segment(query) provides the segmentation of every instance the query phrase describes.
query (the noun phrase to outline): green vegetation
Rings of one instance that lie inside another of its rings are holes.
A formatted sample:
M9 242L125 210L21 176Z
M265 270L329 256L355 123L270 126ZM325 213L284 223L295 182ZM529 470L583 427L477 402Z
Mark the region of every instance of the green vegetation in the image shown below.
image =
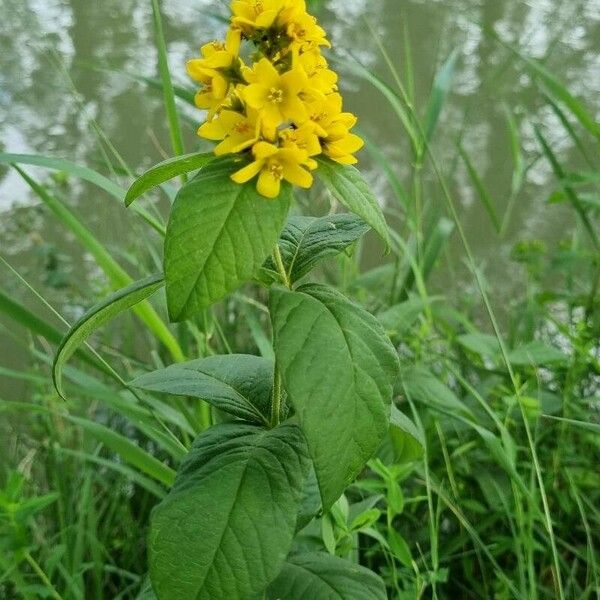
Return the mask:
M170 82L158 2L152 2L161 78L148 86L163 97L174 157L135 179L114 150L109 162L124 171L120 177L49 157L0 153L0 159L20 175L61 231L69 232L94 261L103 283L85 315L72 325L3 257L0 311L13 325L14 343L26 347L31 361L19 371L0 366L0 376L27 384L28 395L19 401L0 400L0 436L7 459L0 461L0 599L154 599L147 575L150 569L158 598L212 597L215 589L176 575L204 552L213 552L227 598L253 598L268 585L269 600L371 599L394 599L592 599L600 597L600 368L599 125L585 105L539 62L514 47L505 48L520 71L534 80L540 99L581 155L586 170L571 172L535 116L517 116L506 108L506 138L513 160L509 207L502 212L478 168L475 152L461 137L451 158L438 156L437 145L459 55L454 52L439 68L425 105L414 89L408 32L401 67L380 47L390 75L386 82L355 61L338 59L338 66L363 86L373 86L398 120L394 125L411 146L400 177L398 166L372 141L366 149L389 183L390 195L383 200L389 230L370 191L356 172L321 162L319 186L304 194L285 186L275 205L244 186L245 205L237 203L240 185L228 182L228 158L208 165L206 153L184 154L180 111L190 99ZM499 245L533 166L544 161L556 183L546 210L569 207L577 226L553 247L525 238L511 250L514 266L527 273L527 283L506 308L504 295L487 283L484 266L472 250L459 214L452 173L462 163L473 193L497 234L489 243ZM27 165L37 165L88 181L133 210L145 235L133 253L127 241L117 254L104 246L76 213L59 180L28 175ZM460 297L449 297L432 282L442 270L449 277L466 266L473 286ZM231 229L229 236L209 238L207 214L191 201L199 196L220 206L209 215ZM364 252L373 245L381 255L385 246L369 228L389 243L389 251L374 268L365 268ZM34 310L21 305L8 290L7 280L18 283L37 304ZM219 547L210 547L226 519L244 538L223 535ZM175 199L168 227L153 198ZM214 253L236 265L235 276L224 277ZM263 228L250 247L238 224ZM524 149L522 125L532 126L537 147ZM201 264L188 256L198 244L209 248ZM288 411L302 413L302 429L286 419ZM165 273L157 275L166 231ZM329 216L311 217L324 204L335 209ZM390 430L385 405L394 387ZM459 262L447 250L454 242L461 246ZM491 43L504 44L492 30L484 30ZM345 441L339 431L354 431L356 438ZM369 411L355 413L357 397ZM245 472L244 494L234 494ZM246 556L253 543L265 552ZM336 212L338 202L357 215ZM131 340L143 344L143 361ZM249 509L256 529L248 529Z

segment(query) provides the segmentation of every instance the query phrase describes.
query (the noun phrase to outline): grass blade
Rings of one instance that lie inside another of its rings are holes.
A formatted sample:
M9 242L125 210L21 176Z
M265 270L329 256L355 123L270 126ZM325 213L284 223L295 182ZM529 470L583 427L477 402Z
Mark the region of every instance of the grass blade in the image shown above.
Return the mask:
M108 277L113 287L118 288L131 284L133 280L110 255L103 246L94 236L60 200L48 192L46 188L39 184L31 178L16 164L14 167L33 190L55 215L76 237L79 241L94 257L97 263ZM183 354L176 339L149 303L138 305L134 310L138 316L164 345L168 349L175 360L180 361L184 358Z
M563 187L568 200L570 201L581 220L596 250L600 251L600 241L594 227L591 222L587 213L574 189L565 183ZM535 135L541 147L544 154L551 166L557 179L562 182L565 178L565 173L559 161L539 128L536 124L534 128Z
M454 50L450 55L436 75L434 81L424 121L423 127L425 134L424 144L429 144L435 132L444 103L451 89L455 70L459 55L458 51ZM421 148L421 155L423 152L423 148Z
M146 299L164 285L164 279L162 275L155 275L140 281L136 282L125 288L118 291L94 306L80 319L72 327L62 341L59 347L53 363L53 382L58 393L64 398L64 393L62 383L62 370L64 365L78 347L97 329L117 315Z
M175 99L175 95L168 65L167 50L158 0L151 0L157 50L158 50L158 57L159 69L163 87L163 96L168 119L171 142L173 150L176 155L180 155L184 154L184 148Z
M52 170L61 171L89 182L104 190L113 197L120 201L124 199L126 194L126 190L106 177L90 168L82 166L65 159L55 158L37 155L6 153L0 153L0 163L11 164L25 164L42 167ZM165 232L165 227L152 215L142 207L136 207L135 210L139 216L164 237Z
M496 210L495 203L483 180L476 169L467 153L463 147L460 144L458 148L460 155L464 162L470 177L481 201L493 224L495 230L499 233L501 228L501 224Z

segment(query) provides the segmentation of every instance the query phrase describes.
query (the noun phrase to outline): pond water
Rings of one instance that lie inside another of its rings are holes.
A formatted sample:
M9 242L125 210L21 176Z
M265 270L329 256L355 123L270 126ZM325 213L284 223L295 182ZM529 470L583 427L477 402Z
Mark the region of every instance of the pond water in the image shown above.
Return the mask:
M573 216L565 207L545 203L555 186L551 168L545 160L533 161L522 192L511 202L512 159L506 111L513 115L521 136L527 165L540 153L532 128L539 124L566 166L577 168L581 162L572 142L526 72L508 49L482 31L490 26L505 40L518 46L524 54L540 59L598 117L600 110L600 0L321 0L316 7L340 56L350 54L391 85L395 83L377 44L381 43L400 72L406 67L405 30L408 35L414 69L415 106L423 115L434 75L454 50L459 54L452 87L433 144L451 184L464 228L490 284L500 298L512 298L523 284L509 256L516 241L535 238L553 246L570 234ZM106 171L107 139L133 171L138 172L170 153L161 95L135 78L157 75L150 0L0 0L0 150L53 155ZM16 172L0 166L0 254L71 321L102 282L91 259L82 253L76 241L46 212ZM115 201L91 186L58 177L56 183L72 208L124 266L134 273L130 253L141 244L144 228ZM227 13L226 3L213 0L164 0L162 4L171 70L177 83L188 86L184 66L200 44L221 35L224 26L217 16ZM406 135L381 93L349 73L341 79L349 108L359 115L361 129L387 155L400 178L408 178L411 160ZM514 205L502 236L496 234L461 161L456 161L456 142L460 137L502 217L510 204ZM460 268L463 249L454 239L448 251L459 270L438 269L432 285L443 286L446 293L460 295L471 280ZM59 323L5 265L0 264L0 287L53 322ZM0 319L0 367L19 367L26 356L11 337L21 332ZM384 176L363 152L367 177L384 205L395 202ZM197 148L193 123L200 115L186 107L186 150ZM434 179L425 182L424 195L429 203L444 203ZM0 385L0 396L19 396L13 381ZM374 245L366 260L370 265L380 260L381 250ZM28 172L45 179L48 171L27 167Z

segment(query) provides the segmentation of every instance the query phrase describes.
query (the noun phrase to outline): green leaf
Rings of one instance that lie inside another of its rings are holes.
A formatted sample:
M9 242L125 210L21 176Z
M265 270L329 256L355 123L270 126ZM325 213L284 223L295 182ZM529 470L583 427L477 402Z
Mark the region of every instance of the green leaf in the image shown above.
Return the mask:
M483 178L477 170L470 157L461 144L457 144L460 155L464 162L469 176L486 211L497 233L500 231L501 226L496 207L496 203L485 183Z
M130 206L132 202L148 191L181 174L197 170L201 168L214 159L214 154L210 153L194 153L171 158L154 166L137 179L130 187L125 196L125 205Z
M173 487L166 499L153 510L149 546L150 573L158 600L255 600L279 573L292 544L303 485L309 466L304 437L299 428L291 424L284 424L270 430L239 424L221 424L210 429L197 438L188 456L182 464Z
M423 128L424 130L426 143L429 143L432 139L445 101L451 89L456 65L460 53L455 49L444 63L435 77L428 105ZM423 145L421 152L425 151L425 145Z
M388 536L388 542L391 550L395 556L402 564L408 568L412 568L412 557L409 546L401 534L391 527L387 532Z
M387 600L384 583L375 573L363 567L329 554L321 553L303 553L290 556L284 566L278 578L269 586L267 594L268 600Z
M286 219L292 196L291 186L285 183L278 198L274 200L265 199L256 191L254 181L241 185L232 181L230 177L241 165L233 158L227 157L210 162L192 181L181 188L173 205L165 242L165 272L169 313L173 321L179 321L191 316L221 299L253 276L273 250Z
M377 200L357 169L351 166L344 166L326 158L318 158L319 166L316 173L335 198L349 210L359 216L380 235L386 246L386 252L390 247L390 238L388 228L381 208Z
M391 333L406 334L426 308L432 303L440 299L437 297L431 297L425 300L415 297L394 305L382 312L375 315L387 332Z
M284 265L291 281L297 281L309 272L317 262L331 256L338 254L357 240L369 230L369 226L365 224L361 218L351 214L332 214L322 218L294 216L290 218L280 237L279 244ZM268 268L275 269L272 259L267 264Z
M422 434L410 419L394 405L392 404L390 422L391 426L390 433L393 442L395 459L399 463L410 462L418 459L422 456L425 444Z
M398 370L398 358L395 350L376 319L335 290L321 285L303 285L296 291L271 289L271 317L273 325L275 354L281 369L284 385L307 439L319 483L324 508L329 509L377 450L388 430L392 386Z
M508 358L511 364L518 366L530 366L551 364L564 363L568 360L568 356L558 349L548 345L540 341L533 341L510 351Z
M404 392L409 399L417 401L433 407L438 407L443 410L455 411L459 414L473 417L471 410L458 398L454 392L443 383L430 371L424 365L413 365L403 369L399 381L400 392Z
M268 424L270 420L270 409L273 374L273 362L267 359L251 355L232 354L210 357L172 365L166 368L142 375L131 382L131 386L150 391L200 398L217 408L244 420L260 424Z
M297 530L299 531L307 525L317 514L321 507L321 500L319 490L318 481L312 464L310 469L303 488L303 494L297 521Z
M457 340L461 346L483 358L496 359L499 357L501 350L497 337L488 334L478 333L471 333L458 336Z
M53 363L52 374L55 387L59 394L64 397L62 382L62 371L65 364L81 344L97 329L120 313L134 306L149 297L164 285L163 275L155 275L136 282L116 292L95 305L80 318L71 328L62 341L58 349Z

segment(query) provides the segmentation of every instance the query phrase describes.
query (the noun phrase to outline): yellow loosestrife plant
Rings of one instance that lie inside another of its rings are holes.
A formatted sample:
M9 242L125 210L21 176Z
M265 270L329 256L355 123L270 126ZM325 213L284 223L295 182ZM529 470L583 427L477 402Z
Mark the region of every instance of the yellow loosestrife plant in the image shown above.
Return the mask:
M184 173L196 174L177 191L165 236L163 273L124 288L93 308L70 330L59 350L54 367L55 384L62 393L61 374L66 361L95 329L165 286L168 311L172 322L193 318L252 279L268 287L273 349L262 356L235 354L195 357L143 375L128 384L132 391L180 396L209 408L197 436L178 467L174 481L170 468L157 461L152 467L170 491L153 510L148 540L150 585L146 594L159 600L385 600L387 591L376 573L319 549L309 552L296 542L297 534L316 519L325 519L398 422L391 415L391 400L399 366L396 351L377 319L332 287L307 280L316 263L351 246L371 227L389 245L388 231L379 204L353 164L363 141L351 131L357 118L343 110L336 77L320 51L330 45L323 30L301 0L233 0L230 26L224 42L212 42L202 47L201 57L188 61L187 72L201 85L194 102L208 114L197 133L216 142L214 154L193 154L172 158L154 167L133 183L125 199L127 206L150 189ZM315 175L349 212L320 218L289 216L294 186L311 187Z

